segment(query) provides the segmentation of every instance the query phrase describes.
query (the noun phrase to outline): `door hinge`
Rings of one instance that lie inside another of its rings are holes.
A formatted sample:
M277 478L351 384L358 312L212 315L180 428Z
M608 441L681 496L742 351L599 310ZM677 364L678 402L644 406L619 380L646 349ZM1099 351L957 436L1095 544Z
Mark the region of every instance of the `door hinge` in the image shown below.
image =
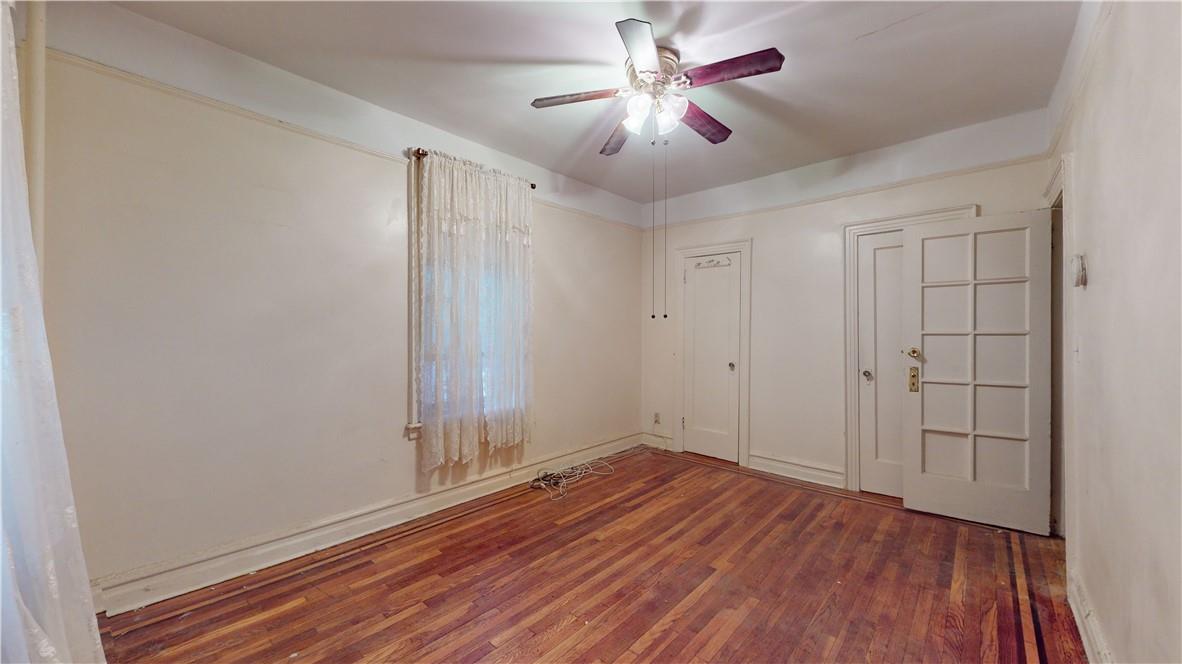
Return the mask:
M681 426L683 430L685 427L685 417L682 417L681 420Z
M687 271L684 271L683 269L683 284L686 284L687 282Z

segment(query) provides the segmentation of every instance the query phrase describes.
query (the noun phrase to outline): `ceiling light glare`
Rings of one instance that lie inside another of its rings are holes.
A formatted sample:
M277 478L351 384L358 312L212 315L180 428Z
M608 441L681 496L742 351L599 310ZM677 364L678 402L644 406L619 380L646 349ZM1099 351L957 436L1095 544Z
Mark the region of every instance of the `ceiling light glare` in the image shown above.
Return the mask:
M637 118L641 120L645 119L648 115L653 104L653 100L651 96L645 93L634 94L628 101L627 106L627 113L630 118Z
M627 109L628 117L624 120L624 125L627 130L635 134L639 135L643 129L645 122L648 117L653 104L653 100L651 96L645 93L639 93L632 96L627 103Z
M624 127L629 131L634 134L640 135L646 122L647 117L630 116L623 121Z

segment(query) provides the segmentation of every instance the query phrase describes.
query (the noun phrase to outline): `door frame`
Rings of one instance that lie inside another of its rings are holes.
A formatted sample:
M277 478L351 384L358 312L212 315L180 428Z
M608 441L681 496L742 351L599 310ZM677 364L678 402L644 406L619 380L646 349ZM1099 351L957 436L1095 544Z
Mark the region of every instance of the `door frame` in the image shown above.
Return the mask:
M1064 537L1066 544L1065 558L1069 576L1078 564L1080 552L1069 535L1079 531L1078 516L1072 506L1072 500L1078 487L1075 464L1074 445L1077 430L1077 414L1075 408L1075 360L1079 345L1075 321L1077 289L1068 281L1071 258L1079 253L1074 216L1075 204L1072 187L1074 152L1061 154L1055 165L1043 194L1044 201L1049 208L1061 199L1061 253L1067 264L1061 266L1061 334L1060 343L1072 351L1068 354L1070 361L1062 362L1062 380L1059 386L1062 406L1058 431L1052 430L1052 436L1058 435L1062 454L1060 487L1062 511L1052 529L1053 533Z
M746 238L729 242L681 247L674 250L677 257L676 267L682 268L687 259L726 253L740 253L740 292L739 369L738 464L744 467L749 466L749 451L750 331L751 303L752 239ZM674 366L675 389L672 451L684 452L684 430L680 422L684 415L684 397L685 323L683 315L685 290L685 281L678 282L674 274L671 281L674 285L671 318L676 321L675 344L677 354Z
M859 384L857 379L858 353L860 345L858 307L858 240L861 236L896 231L912 225L935 222L978 217L981 211L978 204L967 204L958 206L857 222L844 226L844 248L845 276L844 289L845 311L845 352L844 375L846 418L845 432L846 440L845 488L852 491L860 491Z

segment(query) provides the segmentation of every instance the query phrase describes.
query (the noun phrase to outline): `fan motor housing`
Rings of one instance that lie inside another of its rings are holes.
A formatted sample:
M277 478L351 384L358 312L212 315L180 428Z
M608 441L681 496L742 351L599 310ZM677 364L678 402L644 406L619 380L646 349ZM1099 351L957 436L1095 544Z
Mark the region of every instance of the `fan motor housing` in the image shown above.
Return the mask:
M673 48L658 46L657 52L661 70L659 74L655 75L649 72L637 73L630 58L626 62L626 72L629 83L634 90L641 92L647 92L656 96L666 88L670 87L674 77L678 71L680 60L679 52Z

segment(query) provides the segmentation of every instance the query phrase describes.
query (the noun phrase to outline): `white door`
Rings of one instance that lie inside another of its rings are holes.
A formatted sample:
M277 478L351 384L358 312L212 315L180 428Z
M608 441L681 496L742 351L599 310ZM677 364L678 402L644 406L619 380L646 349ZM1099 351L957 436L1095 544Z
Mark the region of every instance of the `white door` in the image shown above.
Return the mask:
M906 359L907 368L919 370L919 384L906 394L903 504L910 508L1044 534L1049 528L1050 470L1050 211L1039 211L917 225L904 229L904 306L905 344L917 348L916 357Z
M901 497L903 489L903 420L906 386L904 356L898 350L904 346L902 325L903 231L895 231L858 236L858 364L856 368L858 385L860 489L866 491Z
M739 415L740 252L686 258L684 265L684 370L683 438L685 450L734 462L738 461Z

